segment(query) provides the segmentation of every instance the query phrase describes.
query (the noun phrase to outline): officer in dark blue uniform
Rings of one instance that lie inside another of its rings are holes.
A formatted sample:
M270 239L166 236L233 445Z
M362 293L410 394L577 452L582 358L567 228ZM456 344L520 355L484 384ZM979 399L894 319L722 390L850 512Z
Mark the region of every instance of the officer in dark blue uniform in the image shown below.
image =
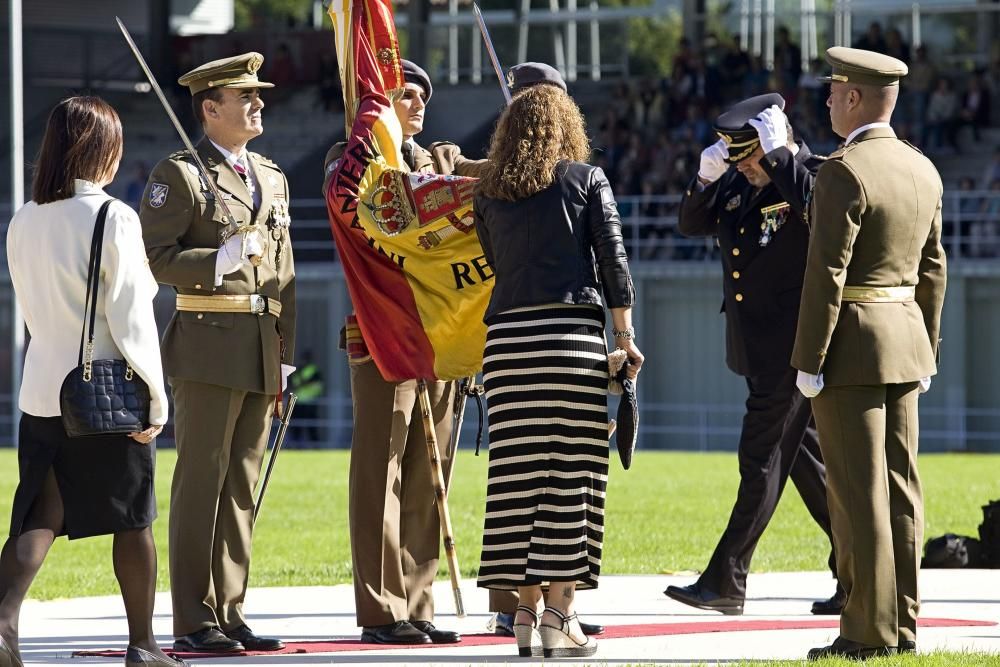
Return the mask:
M742 614L751 557L790 475L812 516L827 535L831 536L825 474L809 402L796 390L796 371L789 364L794 341L809 238L805 213L815 174L824 159L812 154L803 141L796 142L783 112L784 100L779 94L767 94L742 101L716 119L715 130L721 139L703 151L698 176L692 181L682 201L677 228L688 237L716 236L723 257L727 366L747 380L748 396L738 452L741 481L729 522L706 569L694 585L667 587L666 595L688 605L732 615ZM840 586L832 599L813 603L813 614L840 614L844 599ZM836 566L831 552L830 567Z

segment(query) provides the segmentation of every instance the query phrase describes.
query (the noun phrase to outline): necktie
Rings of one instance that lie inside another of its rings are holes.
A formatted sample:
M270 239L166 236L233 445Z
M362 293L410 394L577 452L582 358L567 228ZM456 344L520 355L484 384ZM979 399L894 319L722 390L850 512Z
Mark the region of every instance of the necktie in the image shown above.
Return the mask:
M415 166L413 152L413 145L409 142L404 142L401 147L401 151L403 159L410 171L415 171Z
M233 165L234 170L240 175L248 190L254 203L255 209L258 205L256 189L251 176L248 170L242 162L243 158L239 158Z
M241 159L233 163L233 167L235 171L239 174L247 186L248 188L252 190L252 185L248 175L247 168L242 164Z

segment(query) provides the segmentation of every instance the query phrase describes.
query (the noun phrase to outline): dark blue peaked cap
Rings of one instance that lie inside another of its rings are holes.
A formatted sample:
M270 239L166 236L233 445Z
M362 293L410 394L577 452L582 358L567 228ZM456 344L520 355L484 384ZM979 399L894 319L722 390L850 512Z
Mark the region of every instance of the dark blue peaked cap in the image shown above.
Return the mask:
M734 163L741 161L754 152L759 144L759 137L756 129L748 122L765 110L775 105L783 110L785 106L785 99L779 93L769 93L741 101L719 116L715 121L714 130L726 143L729 151L727 162Z

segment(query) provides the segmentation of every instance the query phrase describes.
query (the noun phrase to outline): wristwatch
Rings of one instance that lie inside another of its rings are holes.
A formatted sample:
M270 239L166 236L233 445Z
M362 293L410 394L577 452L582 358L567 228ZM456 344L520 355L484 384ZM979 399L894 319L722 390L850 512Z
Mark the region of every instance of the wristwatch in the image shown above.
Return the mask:
M613 328L612 333L614 337L626 340L635 340L635 331L633 327L629 327L623 330L620 330Z

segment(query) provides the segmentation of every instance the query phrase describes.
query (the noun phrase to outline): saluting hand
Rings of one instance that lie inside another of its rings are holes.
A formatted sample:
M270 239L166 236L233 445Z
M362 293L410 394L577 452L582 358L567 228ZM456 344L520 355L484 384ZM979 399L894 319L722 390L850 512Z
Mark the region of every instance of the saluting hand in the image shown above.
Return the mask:
M707 184L712 183L719 179L727 170L729 166L726 160L729 154L727 145L721 138L720 140L703 150L701 154L698 176L703 182Z
M748 123L757 130L763 152L768 153L780 147L788 145L788 129L786 117L781 109L777 105L773 105L759 114L754 119L750 119Z
M162 431L163 427L162 425L151 425L150 427L140 432L129 433L129 437L141 444L150 444L156 436Z

